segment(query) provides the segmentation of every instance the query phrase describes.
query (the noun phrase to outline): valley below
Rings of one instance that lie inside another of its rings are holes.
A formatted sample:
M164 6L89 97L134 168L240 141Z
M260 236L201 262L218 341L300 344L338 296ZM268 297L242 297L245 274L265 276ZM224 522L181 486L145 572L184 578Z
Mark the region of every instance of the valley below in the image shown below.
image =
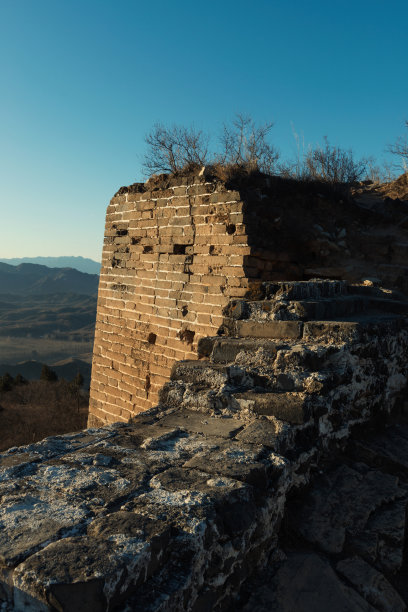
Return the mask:
M60 377L67 377L80 371L89 385L96 311L96 295L92 296L69 293L58 293L41 295L0 294L0 376L7 371L12 375L20 373L27 379L38 379L42 364L54 366Z
M10 386L0 385L0 450L37 441L45 437L79 430L86 426L88 411L92 356L97 300L98 275L85 273L69 268L52 268L42 265L24 263L17 266L0 263L0 383L9 375L13 381ZM44 380L42 374L44 363L54 373L57 380ZM79 375L82 384L77 383Z
M59 377L68 379L80 372L85 380L85 386L89 388L97 298L98 275L85 273L69 268L52 268L42 265L25 263L15 266L0 262L0 376L7 372L14 376L19 373L29 380L38 379L43 363L53 366Z

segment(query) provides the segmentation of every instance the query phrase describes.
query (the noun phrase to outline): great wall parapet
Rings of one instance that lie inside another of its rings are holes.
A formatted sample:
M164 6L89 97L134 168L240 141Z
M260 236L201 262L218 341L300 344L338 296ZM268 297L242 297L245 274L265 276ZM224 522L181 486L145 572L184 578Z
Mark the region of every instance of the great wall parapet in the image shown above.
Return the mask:
M263 300L232 302L224 315L225 335L206 338L199 342L200 359L178 361L160 394L159 405L125 423L118 423L9 451L0 457L0 480L2 535L0 539L0 598L10 610L73 611L176 611L256 609L266 597L278 611L286 611L300 591L282 596L291 575L307 591L307 580L317 580L318 572L346 610L405 610L405 604L389 580L398 580L404 562L405 514L408 498L408 428L391 424L403 409L407 378L408 328L405 299L389 291L325 281L301 283L275 283L275 289L263 285L265 309L254 306ZM286 548L281 526L284 517L304 540L301 550ZM258 334L238 336L234 325L241 320L258 326ZM287 323L300 323L309 333L296 337L285 331ZM322 610L327 608L331 594L314 586ZM304 315L309 306L316 313L326 312L327 319L315 322ZM309 494L292 504L293 494L311 485ZM372 587L366 592L359 583L361 572ZM262 593L256 575L266 582ZM335 316L351 308L348 318ZM370 601L380 602L380 607L370 607ZM387 527L391 514L396 525Z
M380 201L357 203L333 198L319 186L256 176L225 183L205 169L195 176L160 176L119 190L108 206L95 342L89 424L99 427L10 450L0 456L0 606L3 612L134 612L313 611L335 609L357 612L404 612L407 608L406 572L408 483L408 427L407 423L408 327L407 293L408 247L405 206L400 201L385 208Z

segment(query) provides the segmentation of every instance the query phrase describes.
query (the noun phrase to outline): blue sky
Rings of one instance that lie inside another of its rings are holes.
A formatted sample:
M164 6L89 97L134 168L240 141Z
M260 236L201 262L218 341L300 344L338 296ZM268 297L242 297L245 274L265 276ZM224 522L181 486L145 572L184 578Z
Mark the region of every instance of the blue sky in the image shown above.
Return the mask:
M385 147L406 131L403 125L408 116L408 83L407 42L408 3L404 1L360 0L305 1L297 0L230 0L199 2L157 0L153 3L125 0L0 0L0 60L1 64L0 127L0 257L78 255L100 259L106 204L119 187L142 179L141 164L145 134L155 122L191 124L215 132L238 111L251 114L258 122L275 121L272 138L284 157L295 154L292 124L308 145L320 143L326 134L332 144L353 149L356 155L372 155L382 161Z

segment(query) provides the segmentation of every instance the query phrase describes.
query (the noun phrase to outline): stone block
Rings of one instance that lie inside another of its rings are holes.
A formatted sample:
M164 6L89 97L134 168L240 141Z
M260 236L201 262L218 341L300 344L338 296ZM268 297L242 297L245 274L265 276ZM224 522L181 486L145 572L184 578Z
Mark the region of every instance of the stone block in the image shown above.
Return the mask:
M302 424L308 421L312 415L312 411L309 398L306 394L298 392L285 392L257 393L250 391L242 393L234 393L234 397L242 408L248 408L259 415L273 416L281 420L294 424Z
M337 564L336 568L339 573L358 591L360 595L381 612L404 612L406 609L405 603L397 592L383 575L359 557L353 557L341 561Z
M294 339L298 339L302 337L303 327L303 323L298 321L269 321L261 322L249 320L238 320L235 325L236 335L245 337L262 338L285 339L283 338Z
M286 443L285 439L286 433L282 428L281 424L274 420L263 418L258 418L254 420L235 436L237 440L245 444L261 445L276 451L281 452L286 448ZM283 467L283 462L277 461L277 470L280 472Z
M200 434L208 437L231 438L243 428L245 424L244 422L230 417L226 418L218 418L205 415L191 411L182 410L164 417L159 421L158 425L168 427L179 427L189 432Z
M321 321L310 321L304 323L304 331L303 336L304 340L318 340L323 342L336 343L356 340L361 327L359 323L355 321L335 321L331 322Z
M208 474L219 476L224 476L227 478L240 481L262 489L266 487L268 482L266 468L265 464L256 460L259 454L259 447L249 446L242 444L229 444L227 448L213 449L196 455L187 461L184 465L186 467L199 469Z
M312 552L301 552L297 551L288 553L284 561L280 563L274 576L268 576L263 582L262 588L256 588L250 595L249 601L243 608L243 612L275 610L279 612L324 612L328 611L337 612L375 612L376 608L374 608L353 589L342 582L331 566L328 560Z

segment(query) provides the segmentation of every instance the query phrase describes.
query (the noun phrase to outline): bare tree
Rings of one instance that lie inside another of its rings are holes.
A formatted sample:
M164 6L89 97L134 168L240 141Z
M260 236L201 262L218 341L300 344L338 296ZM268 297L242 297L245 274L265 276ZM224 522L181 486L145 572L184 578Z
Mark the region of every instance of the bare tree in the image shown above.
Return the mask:
M219 140L221 144L221 152L209 152L210 136L192 126L188 127L176 125L168 128L159 123L154 125L152 131L147 134L145 138L147 150L143 160L143 169L147 175L160 172L173 173L181 170L190 165L206 165L211 164L228 166L243 167L247 170L259 170L270 174L276 171L276 163L280 155L268 139L273 123L267 123L257 126L251 117L239 113L230 125L224 125Z
M366 177L374 183L378 184L391 182L396 179L395 172L395 167L391 164L385 161L378 163L372 158L369 157L367 166Z
M365 175L367 167L368 160L364 158L355 161L351 150L344 150L339 147L330 145L326 137L324 144L308 151L305 157L305 167L310 179L314 180L318 180L332 184L336 184L345 183L349 184L362 179Z
M148 149L143 160L143 168L146 174L150 174L163 172L172 173L179 171L186 166L192 164L205 165L207 162L209 137L200 130L196 130L193 126L188 127L175 125L168 128L157 122L150 133L146 135L145 139Z
M246 167L250 169L256 169L271 175L276 171L276 163L279 157L279 152L268 140L269 135L274 123L267 123L257 126L251 117L243 114L237 114L235 118L230 125L224 124L220 140L222 148L222 152L216 155L216 162L226 165L233 165Z
M406 173L408 170L408 139L405 135L405 137L399 137L396 142L392 145L388 145L388 151L395 155L399 157L401 161L400 165L401 165ZM406 120L405 125L408 129L408 120Z

